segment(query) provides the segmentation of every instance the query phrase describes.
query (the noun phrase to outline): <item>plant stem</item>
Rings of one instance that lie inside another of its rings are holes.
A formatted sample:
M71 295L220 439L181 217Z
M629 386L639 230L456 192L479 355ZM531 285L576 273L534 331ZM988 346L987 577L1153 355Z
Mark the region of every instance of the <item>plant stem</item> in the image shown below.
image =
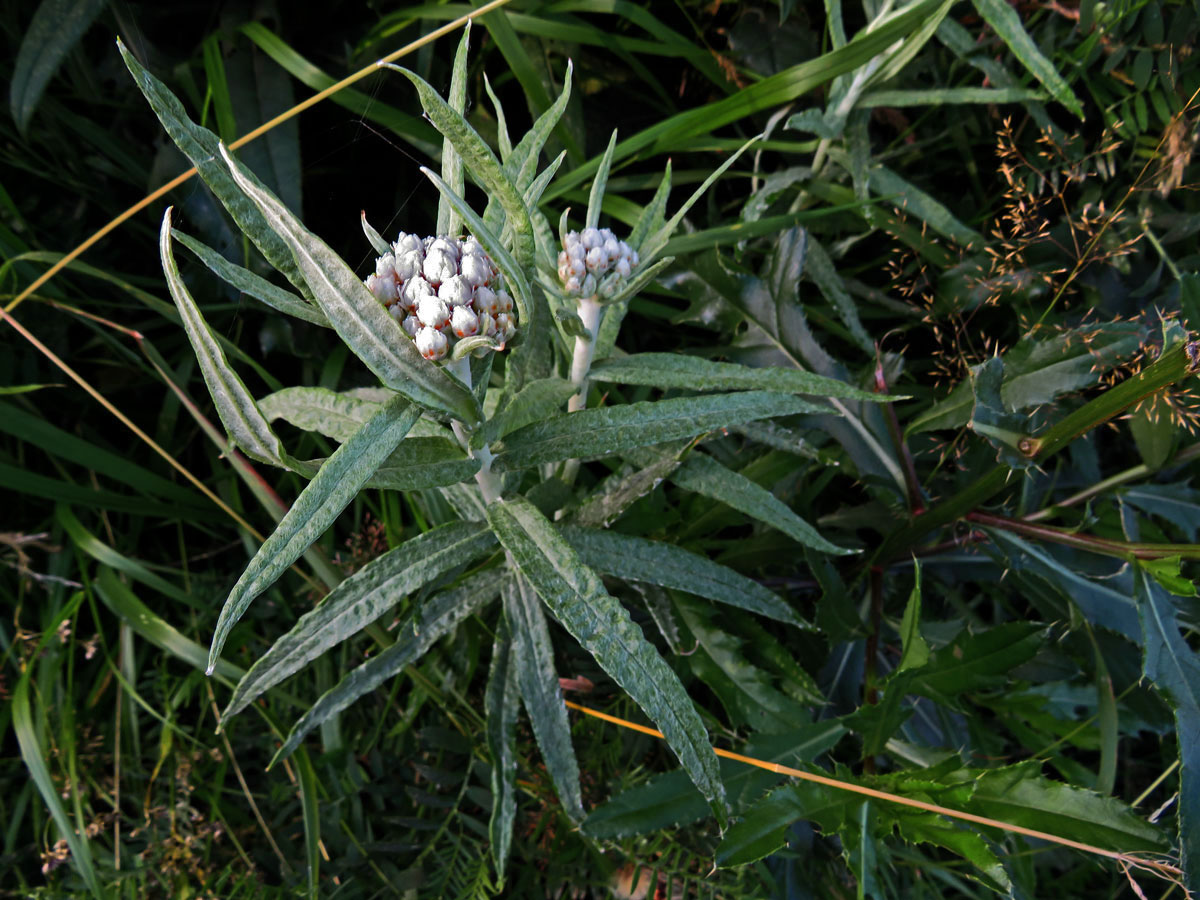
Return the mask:
M486 446L475 449L471 449L468 435L462 423L457 420L452 420L452 429L461 446L467 451L472 458L480 462L480 468L474 476L485 504L489 505L500 497L502 490L500 479L490 470L494 456L490 448ZM469 354L460 359L446 362L446 368L469 389L473 386L470 368L470 358Z
M889 402L884 405L883 411L889 434L900 458L910 513L918 515L924 512L925 508L913 457L904 439L895 410L894 402ZM874 377L875 383L874 388L877 393L888 394L888 386L878 357Z
M1176 556L1193 559L1200 558L1200 544L1161 544L1118 541L1069 531L1065 529L1031 523L1026 520L1013 519L980 512L970 512L965 518L980 525L998 528L1031 537L1129 561L1136 559L1158 559Z
M575 412L586 408L587 400L587 378L594 354L602 308L594 296L578 299L577 310L586 332L586 336L577 336L574 351L570 376L571 382L576 388L576 393L568 400L568 412ZM562 478L568 485L573 484L581 463L577 458L565 461L562 472Z

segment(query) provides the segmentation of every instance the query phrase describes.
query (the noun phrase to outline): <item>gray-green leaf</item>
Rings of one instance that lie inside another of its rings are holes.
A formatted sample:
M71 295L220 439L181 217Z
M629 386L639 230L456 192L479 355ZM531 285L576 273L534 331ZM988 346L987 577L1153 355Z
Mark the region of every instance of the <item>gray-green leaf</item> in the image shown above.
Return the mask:
M725 821L724 790L707 733L683 685L617 600L607 594L598 576L581 561L573 549L530 502L520 497L491 503L487 510L489 523L520 569L550 609L556 618L654 721L723 826Z
M404 437L420 415L420 410L398 395L383 405L381 410L327 460L253 558L232 590L221 611L210 650L209 665L210 673L231 630L255 597L270 586L326 529Z

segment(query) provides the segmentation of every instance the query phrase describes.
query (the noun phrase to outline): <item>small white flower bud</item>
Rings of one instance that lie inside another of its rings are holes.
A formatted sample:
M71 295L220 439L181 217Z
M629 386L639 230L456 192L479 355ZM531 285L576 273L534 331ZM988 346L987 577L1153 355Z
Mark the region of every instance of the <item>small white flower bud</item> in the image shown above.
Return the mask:
M421 274L423 269L424 257L423 249L408 250L396 258L395 271L398 277L403 281L407 281Z
M586 262L582 259L576 259L571 261L571 275L577 278L582 278L586 273Z
M496 291L497 304L497 308L500 313L508 313L512 311L513 307L513 301L510 295L505 290Z
M425 359L433 361L443 358L446 354L449 343L447 337L435 328L423 327L417 333L415 337L415 343L418 350Z
M594 273L602 273L608 269L608 259L607 255L602 247L597 246L590 249L587 254L586 263L588 270Z
M429 246L427 253L440 250L446 253L457 261L460 254L460 249L457 240L442 236L435 239Z
M564 282L564 289L567 294L575 294L580 292L581 286L580 278L576 276L572 276Z
M628 257L623 257L618 258L615 264L615 269L619 276L623 278L628 278L631 272L631 268Z
M456 336L460 338L469 337L477 334L479 327L479 317L466 306L458 306L454 308L451 320L451 328Z
M460 263L461 276L474 288L488 282L492 275L492 267L487 257L481 253L464 253Z
M594 274L589 273L583 280L580 288L580 292L583 296L588 297L596 296L597 288L597 280Z
M407 234L402 231L393 246L397 259L402 255L415 251L424 254L424 245L422 239L418 236L414 234Z
M420 322L416 315L407 314L401 323L402 328L411 338L415 337L422 327Z
M486 252L483 247L474 236L470 235L461 241L461 251L462 255L482 255L486 257Z
M443 282L438 290L438 297L449 306L460 306L467 305L472 302L473 290L472 286L467 279L460 275L455 275Z
M423 267L423 273L426 279L433 285L438 285L457 274L457 259L447 251L439 248L435 245L430 247L426 254Z
M494 337L497 332L496 321L492 314L485 312L481 312L478 317L478 333L488 337Z
M390 306L388 310L390 314L397 322L401 322L408 314L401 303L397 303Z
M637 250L631 250L631 265L635 268L639 263L639 258Z
M375 270L376 275L382 277L394 271L395 258L393 254L388 253L376 259Z
M497 336L502 342L506 342L512 338L516 332L516 326L510 314L501 312L496 317L496 328Z
M595 228L585 228L580 236L581 243L585 249L589 251L601 245L602 239L599 230Z
M398 292L394 271L390 276L370 275L366 280L366 287L378 300L386 306L393 304L397 300Z
M409 311L414 311L423 297L436 296L434 288L421 276L416 276L405 282L400 292L401 301Z
M607 256L610 263L614 262L620 255L620 244L610 232L610 236L606 237L603 248Z
M450 314L447 305L436 296L426 296L421 299L417 307L416 314L422 325L428 328L441 329L449 320Z
M476 312L481 314L485 313L493 315L498 311L498 302L496 293L486 286L480 286L475 289L474 293L473 304Z

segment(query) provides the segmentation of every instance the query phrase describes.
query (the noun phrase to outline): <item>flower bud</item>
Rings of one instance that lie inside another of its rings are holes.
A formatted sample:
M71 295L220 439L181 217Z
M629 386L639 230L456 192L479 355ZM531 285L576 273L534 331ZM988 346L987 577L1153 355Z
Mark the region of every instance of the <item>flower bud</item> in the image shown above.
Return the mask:
M415 336L415 343L418 350L425 359L433 361L443 358L446 354L449 344L448 340L444 334L434 328L422 327Z
M602 273L607 270L609 264L607 255L602 247L597 246L590 249L587 254L586 261L587 269L591 272L598 273Z
M623 256L618 258L615 265L615 270L621 278L628 278L631 272L631 268L629 258Z
M481 312L478 317L478 333L488 337L493 337L497 334L496 320L489 312Z
M516 331L515 323L513 322L512 317L509 313L500 313L495 317L496 325L496 335L502 342L506 342L514 336Z
M478 333L479 327L479 317L466 306L456 306L453 311L451 322L451 328L456 336L460 338L472 336Z
M498 311L498 299L496 293L486 286L481 286L476 288L474 292L473 305L476 312L481 314L486 313L493 315Z
M400 324L404 331L408 334L410 338L414 338L422 327L420 322L416 315L409 313Z
M386 306L390 306L397 300L398 290L394 271L385 275L370 275L366 280L366 287L378 300Z
M419 249L409 250L396 257L395 274L403 281L407 281L422 274L424 259L424 250Z
M472 303L473 291L471 284L462 275L455 275L443 282L438 290L438 297L449 306L460 306Z
M511 313L513 306L513 301L511 297L505 290L496 291L497 305L498 311L502 313Z
M423 277L417 276L405 282L400 292L401 301L409 311L414 311L423 297L436 296L435 290Z
M487 283L492 277L492 266L486 257L480 254L464 253L460 263L461 277L465 279L473 288Z
M450 314L447 305L439 298L433 295L422 297L416 309L416 314L422 325L429 328L440 329L449 321Z
M423 258L424 252L424 245L422 239L418 236L414 234L407 234L402 231L393 246L397 258L411 252L419 252Z
M426 254L423 269L424 277L433 285L438 285L457 274L457 261L455 257L445 250L437 247L436 242L428 250Z
M602 245L603 239L598 229L592 227L584 229L580 235L580 240L584 248L589 251Z

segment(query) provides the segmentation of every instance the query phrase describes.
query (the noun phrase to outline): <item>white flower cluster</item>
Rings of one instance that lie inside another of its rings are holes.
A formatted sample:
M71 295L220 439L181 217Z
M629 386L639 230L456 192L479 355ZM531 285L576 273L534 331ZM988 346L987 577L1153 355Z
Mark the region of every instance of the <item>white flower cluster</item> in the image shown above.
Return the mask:
M375 273L366 279L366 286L402 326L426 360L440 360L446 356L455 340L480 335L497 340L500 349L516 333L516 317L511 296L502 288L502 277L492 260L475 238L422 237L401 232L391 251L377 259Z
M599 291L601 277L610 272L606 287L620 279L627 278L638 263L638 253L616 237L610 229L589 227L580 232L571 231L565 235L564 248L558 255L558 273L566 294L572 296L594 297Z

